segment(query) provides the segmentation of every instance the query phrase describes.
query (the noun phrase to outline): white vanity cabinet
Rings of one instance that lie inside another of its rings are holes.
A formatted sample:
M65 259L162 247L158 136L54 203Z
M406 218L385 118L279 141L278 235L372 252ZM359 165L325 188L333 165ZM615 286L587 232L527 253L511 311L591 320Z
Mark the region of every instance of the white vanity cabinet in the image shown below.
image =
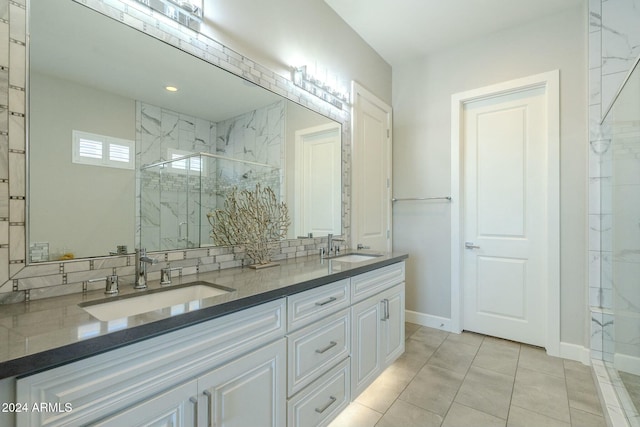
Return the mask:
M352 319L352 379L351 383L352 399L356 398L361 392L377 378L380 373L404 352L404 263L399 263L357 276L352 279L352 295L358 301L351 307Z
M369 385L388 366L404 352L405 262L400 262L364 273L338 282L288 297L288 403L287 407L288 427L325 426Z
M46 403L71 410L46 412L32 411L16 414L17 427L55 426L146 427L283 427L320 427L328 425L367 386L404 351L404 262L399 262L259 305L62 366L16 379L16 401L29 404Z
M239 393L231 397L216 381L215 377L224 383L247 381L257 388L263 385L264 377L258 379L245 376L254 362L261 360L270 365L274 391L281 394L270 396L272 388L259 390L266 393L261 399L278 401L282 407L280 416L284 417L286 379L285 362L286 304L283 298L186 328L56 368L17 379L16 401L32 404L42 402L62 405L69 404L73 410L66 412L30 412L17 414L17 427L88 425L107 422L112 417L116 419L128 412L146 415L140 425L164 425L160 420L172 418L171 411L176 413L176 417L191 410L188 402L195 396L199 408L206 407L204 390L212 388L221 393L209 399L215 403L222 401L222 408L239 400ZM194 394L174 394L187 380L197 380L197 387ZM253 388L243 388L249 402L255 397ZM209 412L199 409L198 418ZM188 422L191 418L185 414L181 419ZM226 421L225 425L237 425Z

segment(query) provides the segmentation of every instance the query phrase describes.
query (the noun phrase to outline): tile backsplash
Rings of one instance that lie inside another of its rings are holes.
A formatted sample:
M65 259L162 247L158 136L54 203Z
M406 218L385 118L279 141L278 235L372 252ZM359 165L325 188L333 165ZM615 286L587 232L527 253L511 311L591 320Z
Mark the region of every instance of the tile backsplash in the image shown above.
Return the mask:
M26 176L27 168L26 113L27 52L26 21L28 12L25 0L0 0L0 304L19 302L101 288L103 283L87 283L88 280L116 274L132 281L134 273L134 255L127 255L39 263L27 265L26 220L27 209ZM298 89L290 80L271 71L227 47L187 28L176 27L150 13L135 9L118 0L68 0L76 2L201 58L208 62L253 82L269 90L341 123L343 147L342 160L342 213L343 231L348 242L350 231L350 171L351 159L350 136L350 112L340 110ZM165 266L182 267L185 274L242 266L248 264L242 247L225 248L211 247L185 250L155 252L150 255L161 261L150 269L150 278L159 278L159 269ZM284 240L278 243L276 260L317 254L318 248L327 242L325 238Z

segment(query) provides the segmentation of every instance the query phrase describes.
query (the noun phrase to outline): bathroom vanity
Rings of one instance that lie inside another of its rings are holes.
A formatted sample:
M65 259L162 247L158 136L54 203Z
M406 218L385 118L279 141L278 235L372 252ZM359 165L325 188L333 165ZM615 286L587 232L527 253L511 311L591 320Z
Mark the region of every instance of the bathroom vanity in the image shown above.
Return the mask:
M65 311L69 319L77 318L77 324L64 326L77 332L96 324L96 336L70 340L52 337L52 348L0 363L0 372L15 369L15 403L26 409L15 413L16 426L60 426L64 425L129 426L167 425L186 426L319 426L328 424L391 363L404 352L404 283L406 254L388 254L357 261L324 260L314 257L293 260L268 270L232 269L183 278L182 283L200 281L220 285L229 291L220 295L124 318L99 321L67 296L59 304L54 297L44 309ZM103 295L94 292L83 300L104 299ZM33 410L42 404L49 405L43 411Z

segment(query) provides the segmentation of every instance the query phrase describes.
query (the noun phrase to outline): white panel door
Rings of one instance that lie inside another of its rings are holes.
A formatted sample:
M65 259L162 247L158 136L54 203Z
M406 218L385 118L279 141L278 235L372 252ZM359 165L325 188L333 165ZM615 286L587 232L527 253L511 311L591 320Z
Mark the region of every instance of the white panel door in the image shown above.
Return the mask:
M295 219L296 237L311 234L325 237L328 233L341 234L341 202L342 198L341 189L341 159L342 151L340 126L336 123L302 130L296 132L296 155L295 184L296 192Z
M546 239L547 191L547 130L545 88L541 87L522 90L467 103L463 110L464 190L464 231L465 247L463 257L464 309L464 329L544 347L546 336L546 295L547 243Z
M352 212L353 246L363 245L377 251L391 251L391 246L391 151L391 108L365 89L354 83L353 93L354 101L353 113L352 194L353 201Z

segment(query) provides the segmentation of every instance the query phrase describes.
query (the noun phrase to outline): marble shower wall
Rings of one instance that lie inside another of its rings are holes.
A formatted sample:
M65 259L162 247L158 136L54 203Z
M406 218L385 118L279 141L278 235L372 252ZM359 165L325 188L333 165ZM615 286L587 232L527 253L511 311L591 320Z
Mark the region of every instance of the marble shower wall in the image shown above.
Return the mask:
M210 201L202 198L211 191L200 191L212 180L202 179L199 173L168 168L153 167L142 170L138 173L137 199L140 209L136 210L137 222L140 226L138 242L150 251L199 247L204 229L200 221L201 204L211 205ZM136 102L136 160L138 165L148 165L171 159L169 150L178 150L185 153L215 153L216 124L206 120L141 102ZM208 162L206 171L209 176L215 176L215 162Z
M223 206L226 194L235 187L241 190L254 190L256 183L260 183L264 187L269 186L275 191L276 197L280 198L280 190L284 185L285 123L286 108L284 100L218 123L217 128L216 150L217 154L234 159L247 161L247 163L223 161L219 162L218 177L219 190L217 203L218 207ZM265 167L259 165L269 165L273 168Z
M203 172L156 167L143 169L139 177L140 187L140 238L141 246L150 251L195 248L212 243L210 237L210 227L205 214L222 205L232 188L253 190L257 182L275 189L278 198L282 180L281 167L284 161L285 105L284 100L216 123L137 101L136 140L138 147L137 160L139 165L148 165L163 161L170 160L169 150L174 149L186 153L204 153L215 154L246 162L200 157ZM254 163L274 166L265 167Z
M615 340L613 307L614 301L612 228L612 182L614 150L611 143L612 139L611 130L606 126L601 126L600 122L637 57L640 53L640 0L590 0L589 7L589 139L590 143L589 166L589 300L591 315L591 350L593 358L613 362Z

